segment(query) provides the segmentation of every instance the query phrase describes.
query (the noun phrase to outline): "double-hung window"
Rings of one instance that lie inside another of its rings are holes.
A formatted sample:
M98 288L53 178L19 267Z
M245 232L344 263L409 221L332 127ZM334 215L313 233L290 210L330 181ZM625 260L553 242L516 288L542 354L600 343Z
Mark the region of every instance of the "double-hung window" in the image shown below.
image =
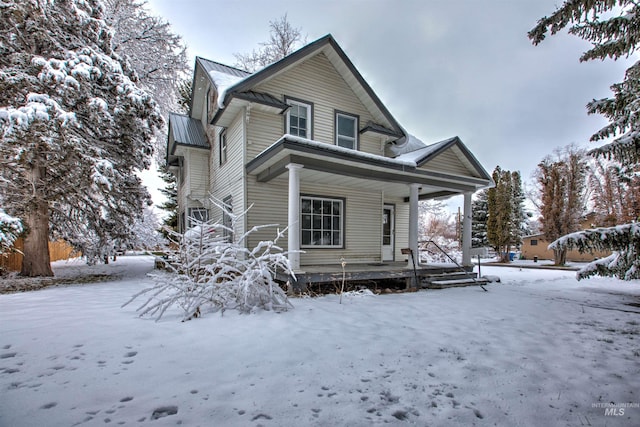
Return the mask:
M227 162L227 139L226 130L223 130L219 135L219 164L222 165Z
M291 99L287 99L287 102L290 106L287 111L286 116L286 133L291 135L309 139L312 139L312 108L311 104Z
M334 199L305 196L301 198L301 247L328 248L342 248L344 240L343 222L344 214L344 201L341 199Z
M336 145L342 147L357 150L358 120L357 116L339 112L336 112L335 124L336 132Z
M188 228L195 226L197 222L205 222L209 220L209 214L207 209L203 208L188 208Z

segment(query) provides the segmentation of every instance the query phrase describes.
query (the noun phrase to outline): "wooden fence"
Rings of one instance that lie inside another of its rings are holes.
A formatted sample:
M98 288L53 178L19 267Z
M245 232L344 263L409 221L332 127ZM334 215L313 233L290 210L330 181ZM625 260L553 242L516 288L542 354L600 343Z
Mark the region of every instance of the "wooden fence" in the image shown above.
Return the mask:
M65 241L59 240L54 242L49 241L49 247L50 261L66 260L72 257L80 255ZM23 256L20 252L13 251L11 252L0 254L0 270L7 271L21 271ZM23 239L17 239L14 245L14 249L22 251L24 244Z

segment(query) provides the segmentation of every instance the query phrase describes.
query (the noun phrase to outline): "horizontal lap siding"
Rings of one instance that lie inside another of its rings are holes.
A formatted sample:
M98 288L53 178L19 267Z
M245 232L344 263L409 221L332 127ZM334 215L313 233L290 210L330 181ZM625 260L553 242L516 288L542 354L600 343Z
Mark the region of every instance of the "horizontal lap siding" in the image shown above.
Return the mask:
M429 161L419 169L427 170L438 171L459 175L468 176L470 172L464 164L460 160L454 152L450 151L445 151Z
M249 124L247 127L247 162L253 159L259 154L268 147L282 137L284 129L283 115L277 114L260 111L252 110L250 114Z
M244 198L244 135L243 114L239 114L232 123L226 130L227 146L227 161L222 165L219 164L220 160L219 154L219 140L218 136L220 129L211 132L210 139L213 151L211 156L211 168L213 171L210 184L211 194L214 198L221 202L228 196L232 196L233 213L238 214L244 211L245 207ZM222 216L222 212L218 207L211 205L211 214L213 219L221 220ZM235 232L237 236L241 235L244 231L244 220L237 221Z
M209 159L208 152L204 150L189 149L187 154L189 157L187 164L189 169L188 171L189 181L188 186L189 190L188 195L193 200L199 200L204 202L207 198L209 178Z
M372 192L368 193L357 189L325 187L321 185L306 183L302 179L300 187L301 194L345 199L345 248L337 249L305 249L305 253L301 254L301 265L326 264L339 264L342 257L349 263L380 261L381 253L381 216L382 198L380 193ZM248 204L254 204L248 215L248 226L278 223L282 229L287 225L288 195L288 179L286 175L267 183L257 183L254 177L248 176ZM253 247L261 240L272 240L275 235L275 229L266 229L253 234L249 241L249 247ZM278 244L286 250L287 246L287 241L286 237Z
M257 91L266 92L277 98L284 100L285 95L313 103L313 139L317 141L335 144L335 110L358 115L360 128L364 127L368 121L373 120L371 115L336 70L324 54L319 54L294 68L256 87ZM255 145L251 148L248 160L266 148L281 136L284 130L284 115L269 114L262 118L269 121L268 132L261 138L257 133L250 138ZM379 155L383 155L381 138L374 134L368 133L360 136L360 151ZM254 126L253 115L252 111L250 128Z

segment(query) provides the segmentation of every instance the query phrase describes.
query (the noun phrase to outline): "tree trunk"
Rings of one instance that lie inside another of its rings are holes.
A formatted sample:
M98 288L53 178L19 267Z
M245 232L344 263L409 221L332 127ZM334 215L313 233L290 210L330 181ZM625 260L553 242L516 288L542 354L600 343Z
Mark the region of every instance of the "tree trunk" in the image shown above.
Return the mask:
M24 241L24 247L23 252L24 256L20 275L29 277L42 276L54 276L51 267L48 243L49 237L49 217L48 204L41 188L40 182L44 174L44 167L34 166L31 171L31 178L34 191L34 202L32 205L32 210L25 215L25 224L27 227L27 234Z
M562 249L560 250L554 250L554 264L558 266L564 266L566 263L566 259L567 251L566 249Z

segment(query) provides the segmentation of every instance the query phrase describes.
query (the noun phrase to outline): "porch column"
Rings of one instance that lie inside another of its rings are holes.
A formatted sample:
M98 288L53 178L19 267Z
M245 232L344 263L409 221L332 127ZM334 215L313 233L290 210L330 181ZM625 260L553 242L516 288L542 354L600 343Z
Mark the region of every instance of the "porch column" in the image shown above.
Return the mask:
M472 223L472 215L471 208L472 202L471 198L473 193L468 192L464 194L464 212L462 228L463 228L462 239L462 266L471 266L471 257L470 253L472 236L472 229L471 231Z
M290 163L286 167L289 171L288 204L288 257L291 267L294 271L300 269L300 228L299 224L300 204L300 186L299 171L304 165Z
M415 258L416 266L419 264L418 239L418 225L419 217L418 219L419 184L410 184L409 229L408 243L409 247L413 252ZM413 269L413 261L409 254L408 266Z

